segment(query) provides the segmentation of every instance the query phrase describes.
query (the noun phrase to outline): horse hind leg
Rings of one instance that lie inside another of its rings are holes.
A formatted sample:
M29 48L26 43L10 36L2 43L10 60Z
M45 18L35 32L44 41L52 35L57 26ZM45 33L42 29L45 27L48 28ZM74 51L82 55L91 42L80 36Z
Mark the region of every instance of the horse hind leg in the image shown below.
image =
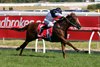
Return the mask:
M26 42L24 42L21 46L16 48L17 51L21 49L24 45Z
M64 60L66 58L65 53L65 44L63 43L61 43L62 51Z
M15 49L18 50L22 49L21 50L19 55L21 56L24 49L27 45L27 44L30 42L26 41L19 47Z

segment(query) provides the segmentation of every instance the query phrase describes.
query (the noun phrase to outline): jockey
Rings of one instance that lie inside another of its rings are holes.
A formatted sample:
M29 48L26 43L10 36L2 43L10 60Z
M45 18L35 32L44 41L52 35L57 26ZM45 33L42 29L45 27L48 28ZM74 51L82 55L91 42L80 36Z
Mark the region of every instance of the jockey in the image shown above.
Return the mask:
M51 11L47 13L49 14L47 14L44 20L45 26L43 26L40 30L39 35L38 33L38 37L41 37L41 33L42 33L44 29L47 29L54 26L55 20L55 18L60 17L58 18L63 17L61 8L58 7L58 8L50 10Z

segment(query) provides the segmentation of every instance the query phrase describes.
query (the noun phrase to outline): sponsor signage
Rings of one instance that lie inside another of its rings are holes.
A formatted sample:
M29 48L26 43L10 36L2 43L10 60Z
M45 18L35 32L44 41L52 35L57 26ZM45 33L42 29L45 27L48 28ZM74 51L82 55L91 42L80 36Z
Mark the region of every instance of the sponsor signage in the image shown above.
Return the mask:
M30 23L42 23L44 19L45 16L0 16L0 38L4 38L2 37L9 38L21 38L21 39L25 38L26 35L25 32L19 32L11 30L4 30L7 28L16 27L20 27L18 28L23 27L26 25ZM68 39L71 40L89 40L91 34L93 29L99 29L100 27L100 16L78 16L80 22L82 27L86 27L84 28L79 31L78 30L76 31L72 30L74 31L68 31ZM100 39L97 33L95 33L93 39L93 40L97 40Z

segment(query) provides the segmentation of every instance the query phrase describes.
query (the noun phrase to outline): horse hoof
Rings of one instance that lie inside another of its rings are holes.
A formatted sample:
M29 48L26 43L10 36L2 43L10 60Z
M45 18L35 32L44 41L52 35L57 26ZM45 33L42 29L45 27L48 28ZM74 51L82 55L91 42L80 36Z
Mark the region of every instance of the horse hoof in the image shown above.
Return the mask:
M20 50L20 47L19 47L15 49L18 50L16 51Z
M63 58L66 59L65 55Z
M81 51L77 49L76 52L80 52Z
M19 56L22 56L22 54L19 54Z
M84 51L84 53L88 53L88 51Z
M22 54L17 55L20 56L22 56Z
M66 59L66 57L67 56L63 55L63 58Z

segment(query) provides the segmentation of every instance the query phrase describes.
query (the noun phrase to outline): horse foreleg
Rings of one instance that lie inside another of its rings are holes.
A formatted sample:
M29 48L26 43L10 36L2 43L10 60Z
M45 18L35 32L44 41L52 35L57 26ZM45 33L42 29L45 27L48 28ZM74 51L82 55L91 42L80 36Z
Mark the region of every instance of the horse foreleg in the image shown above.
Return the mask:
M63 37L61 37L62 42L65 44L66 44L71 47L76 51L78 52L79 50L70 43L71 42L65 41L67 40Z
M65 53L65 44L63 43L61 43L62 50L63 56L63 58L66 58Z
M80 51L69 42L66 42L67 45L72 47L75 51L79 52Z
M17 50L21 49L19 56L20 54L21 56L24 49L29 42L27 41L25 41L21 46L16 49Z

